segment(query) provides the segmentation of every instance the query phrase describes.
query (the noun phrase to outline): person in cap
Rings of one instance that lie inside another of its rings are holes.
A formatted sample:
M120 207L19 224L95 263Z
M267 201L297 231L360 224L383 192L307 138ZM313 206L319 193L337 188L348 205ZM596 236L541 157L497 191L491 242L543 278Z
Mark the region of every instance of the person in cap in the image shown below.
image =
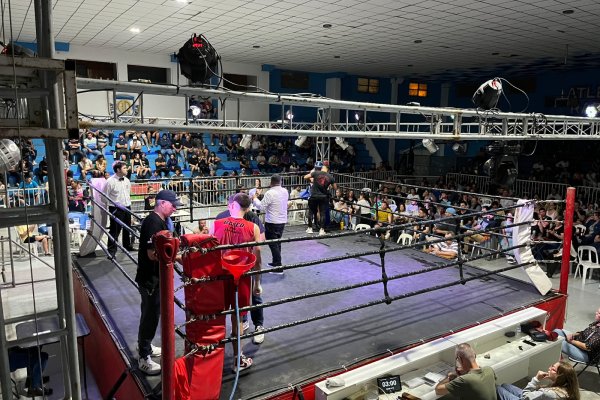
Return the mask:
M114 174L107 181L104 190L103 202L110 214L110 221L108 243L107 247L109 253L109 257L114 258L118 247L116 243L123 229L122 243L123 247L128 251L133 251L131 240L130 231L123 228L123 225L127 226L131 226L131 183L127 177L128 171L128 167L126 163L121 161L117 161L113 163Z
M472 229L465 232L468 236L464 238L465 245L476 242L480 245L484 245L488 243L491 238L492 232L476 232L494 228L499 227L499 221L495 219L495 212L490 212L482 215L482 217L472 228ZM488 211L488 207L482 207L482 212ZM464 249L465 251L469 250L465 247Z
M320 236L325 235L325 223L329 205L329 187L332 186L337 189L333 176L328 173L328 167L324 165L322 161L317 161L313 170L303 177L312 182L308 204L310 212L309 213L307 233L313 233L313 217L315 226L319 231Z
M151 345L158 327L160 312L159 271L159 264L152 239L157 232L169 229L167 221L176 210L182 204L177 197L176 193L170 190L161 190L156 196L154 209L143 219L140 230L140 242L138 254L138 265L135 280L138 284L138 289L141 296L141 314L139 323L138 336L139 370L149 375L158 375L161 370L161 365L153 361L151 357L161 356L161 348Z
M441 222L435 224L433 229L433 233L440 236L444 236L448 233L456 234L457 230L457 225L455 220L451 220L450 218L454 217L457 213L455 209L451 207L447 207L444 212L444 214L440 217L443 219L447 219L447 221Z
M248 211L251 201L248 195L244 193L237 193L232 197L228 203L228 210L231 216L221 219L216 219L213 226L213 234L217 239L221 245L232 244L240 244L250 242L260 242L260 231L258 226L254 223L245 219L244 216ZM260 274L256 274L251 277L246 276L241 278L238 285L238 304L240 308L250 306L251 304L251 292L257 294L261 294L262 290L260 282ZM259 246L241 248L247 251L255 253L256 259L254 270L260 270L261 263L260 250ZM238 331L243 333L243 322L237 320L235 315L232 315L232 337L236 336ZM249 368L253 365L253 359L240 353L240 371ZM227 300L225 306L233 306L235 303L235 299L232 294L234 293L232 280L228 280L229 288L225 291L233 296L226 296ZM233 372L236 373L237 363L237 346L236 341L232 342L234 354L234 360ZM241 313L242 318L247 312Z

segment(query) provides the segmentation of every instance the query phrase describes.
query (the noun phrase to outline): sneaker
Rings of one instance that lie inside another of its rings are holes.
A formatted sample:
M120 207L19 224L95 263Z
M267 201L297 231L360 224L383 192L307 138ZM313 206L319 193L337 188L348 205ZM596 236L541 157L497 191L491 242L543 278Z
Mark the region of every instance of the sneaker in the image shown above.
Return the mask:
M306 229L306 233L311 234L313 233L313 231L312 227L309 227Z
M240 366L239 370L240 372L245 370L249 368L253 365L253 359L249 357L246 356L242 353L240 356ZM232 369L232 373L237 373L237 357L234 357L234 365Z
M26 397L42 397L51 396L53 393L53 388L40 387L38 388L28 388L26 393Z
M386 240L389 240L391 233L389 230L384 236L385 241Z
M138 368L143 372L148 375L156 375L160 374L161 370L161 366L157 363L152 360L150 356L145 357L147 358L140 358L139 361Z
M252 340L254 344L262 344L264 341L264 333L261 332L265 330L264 329L263 326L257 326L254 332L257 335L253 336L253 338Z
M152 343L151 345L151 357L160 357L162 352L161 349L161 347L155 346ZM139 348L140 347L136 346L136 352L140 353L139 352Z
M242 334L247 330L248 330L250 325L249 322L250 321L243 321L243 330Z
M319 232L319 236L323 236L327 234L326 233L324 229L320 229Z

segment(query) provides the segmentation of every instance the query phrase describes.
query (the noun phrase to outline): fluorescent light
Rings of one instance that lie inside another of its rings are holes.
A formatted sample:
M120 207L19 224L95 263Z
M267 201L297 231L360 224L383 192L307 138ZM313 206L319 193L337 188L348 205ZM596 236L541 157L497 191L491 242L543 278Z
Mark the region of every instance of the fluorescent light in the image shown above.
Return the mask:
M128 30L132 33L136 34L140 33L140 28L134 27L132 27Z

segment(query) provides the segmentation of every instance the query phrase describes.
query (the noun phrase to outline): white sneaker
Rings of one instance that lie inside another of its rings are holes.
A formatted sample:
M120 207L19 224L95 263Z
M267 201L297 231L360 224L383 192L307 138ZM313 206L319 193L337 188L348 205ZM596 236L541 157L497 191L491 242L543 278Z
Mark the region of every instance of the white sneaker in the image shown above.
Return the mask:
M306 233L311 234L313 233L313 231L312 227L309 227L306 229Z
M148 375L156 375L160 374L161 370L161 366L157 363L152 360L150 356L145 357L147 358L140 358L139 361L139 369L143 372Z
M152 343L151 345L151 357L160 357L162 353L162 351L161 347L155 346ZM136 351L139 355L139 348L140 347L136 346Z
M384 237L385 240L389 240L391 233L389 230L388 233L387 231Z
M257 333L254 337L253 335L253 340L252 340L254 344L262 344L264 341L265 336L264 333L258 333L260 332L264 331L264 330L263 326L257 326L254 333Z
M324 229L320 229L319 234L319 236L323 236L327 234L326 233Z
M244 334L245 331L249 329L250 323L249 325L249 321L244 321L243 324L243 330L242 334Z

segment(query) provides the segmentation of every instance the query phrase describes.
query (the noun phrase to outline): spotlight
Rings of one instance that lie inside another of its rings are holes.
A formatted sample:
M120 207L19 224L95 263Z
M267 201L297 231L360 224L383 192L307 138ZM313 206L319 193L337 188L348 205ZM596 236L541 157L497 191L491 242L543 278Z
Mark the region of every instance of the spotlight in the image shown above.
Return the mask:
M423 139L422 141L422 145L432 154L436 153L439 149L439 147L435 142L434 140L430 139Z
M194 118L196 118L201 115L201 111L200 107L193 105L189 107L189 111Z
M472 101L477 108L485 110L496 108L498 102L502 91L502 84L499 78L494 78L483 83L475 92L472 98Z
M216 74L219 58L216 51L204 35L198 35L194 34L179 50L177 57L180 67L181 73L193 83L207 84L212 76Z
M298 136L298 137L295 141L295 145L298 147L302 147L304 143L305 143L308 138L307 136Z
M239 144L240 146L241 147L245 149L249 149L252 141L252 136L249 134L244 134L241 139Z
M335 140L335 143L343 149L341 150L346 150L349 146L349 145L345 139L341 137L337 137Z
M595 118L600 110L600 105L590 104L585 109L585 115L589 118Z
M286 112L285 119L291 121L292 121L294 117L293 112L292 114L291 110L289 110Z
M21 158L21 153L19 148L12 140L8 139L0 139L0 173L3 173L17 167L19 162Z
M490 176L492 183L502 186L510 186L514 184L518 175L518 156L521 151L521 146L517 144L510 145L503 142L494 142L487 147L488 151L491 155L491 158L486 161L483 166L484 172Z
M457 154L462 155L466 153L467 149L466 144L462 144L457 142L452 145L452 150Z

